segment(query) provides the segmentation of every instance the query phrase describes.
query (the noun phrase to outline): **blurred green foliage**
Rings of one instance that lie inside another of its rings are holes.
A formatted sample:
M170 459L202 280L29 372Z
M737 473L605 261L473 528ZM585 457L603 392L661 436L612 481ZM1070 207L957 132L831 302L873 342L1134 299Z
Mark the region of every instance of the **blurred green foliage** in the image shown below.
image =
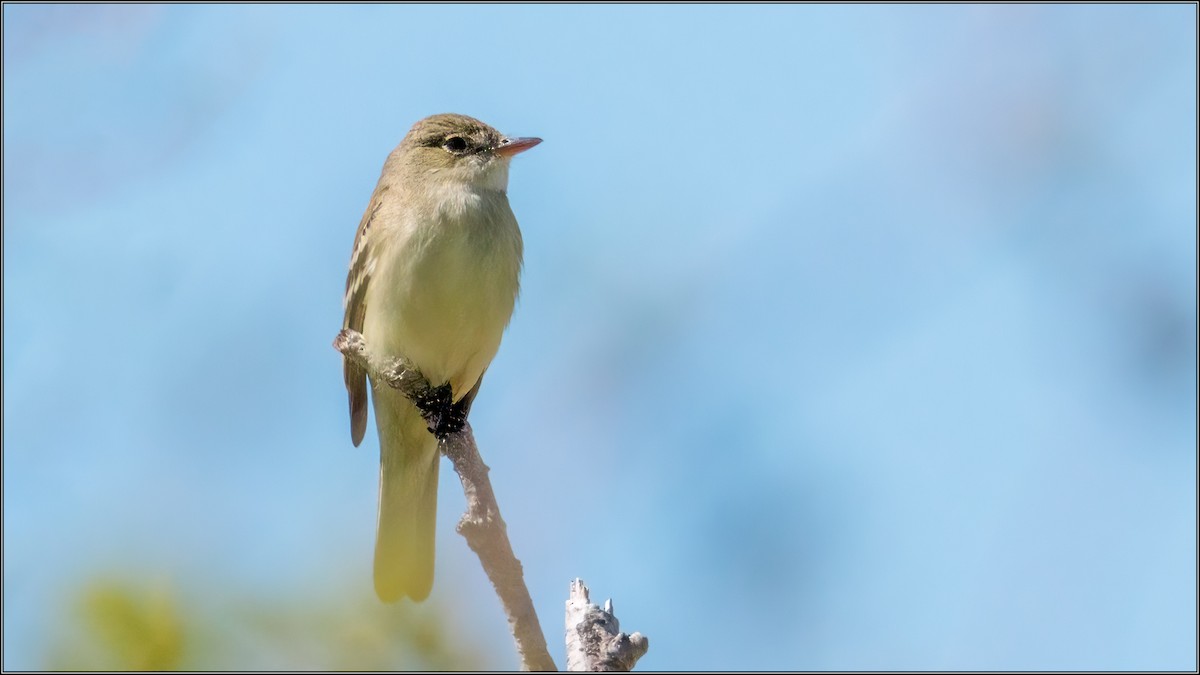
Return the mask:
M427 603L419 606L406 602L385 606L372 596L362 597L350 593L284 600L244 592L184 594L169 581L100 577L86 583L71 599L58 635L54 636L44 665L50 670L476 670L489 661L467 636L450 633L439 609Z

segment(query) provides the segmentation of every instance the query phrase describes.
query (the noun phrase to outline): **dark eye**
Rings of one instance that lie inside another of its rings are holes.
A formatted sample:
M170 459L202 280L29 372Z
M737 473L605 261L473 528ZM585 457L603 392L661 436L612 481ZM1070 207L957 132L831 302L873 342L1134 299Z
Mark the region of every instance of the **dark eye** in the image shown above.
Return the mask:
M461 153L467 149L467 141L463 138L459 136L453 136L446 139L442 147L448 151L455 153Z

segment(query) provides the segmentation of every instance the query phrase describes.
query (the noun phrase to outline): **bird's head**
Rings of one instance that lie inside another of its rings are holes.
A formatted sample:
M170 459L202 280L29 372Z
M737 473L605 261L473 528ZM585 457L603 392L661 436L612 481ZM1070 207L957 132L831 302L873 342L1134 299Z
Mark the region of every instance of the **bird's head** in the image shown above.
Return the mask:
M418 121L410 130L394 153L394 159L402 163L405 170L421 175L425 180L452 181L503 191L507 188L508 166L512 157L539 144L540 138L508 137L479 120L460 114L437 114Z

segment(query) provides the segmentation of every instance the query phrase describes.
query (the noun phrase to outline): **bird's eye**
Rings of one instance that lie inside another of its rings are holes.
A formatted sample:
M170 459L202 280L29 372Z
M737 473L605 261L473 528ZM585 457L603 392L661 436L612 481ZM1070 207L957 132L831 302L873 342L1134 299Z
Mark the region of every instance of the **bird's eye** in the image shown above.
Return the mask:
M452 136L443 142L443 148L453 153L461 153L467 149L467 141L463 138L459 136Z

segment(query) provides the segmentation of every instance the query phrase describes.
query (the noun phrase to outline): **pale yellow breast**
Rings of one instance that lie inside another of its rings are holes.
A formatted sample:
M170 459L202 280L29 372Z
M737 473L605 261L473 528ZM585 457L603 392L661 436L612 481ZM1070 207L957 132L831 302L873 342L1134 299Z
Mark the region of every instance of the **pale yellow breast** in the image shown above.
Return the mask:
M488 193L458 208L418 222L393 222L386 250L380 251L378 266L369 286L364 331L369 344L407 357L419 367L427 379L435 385L450 381L456 400L469 392L495 355L514 308L521 262L520 231L502 192Z

